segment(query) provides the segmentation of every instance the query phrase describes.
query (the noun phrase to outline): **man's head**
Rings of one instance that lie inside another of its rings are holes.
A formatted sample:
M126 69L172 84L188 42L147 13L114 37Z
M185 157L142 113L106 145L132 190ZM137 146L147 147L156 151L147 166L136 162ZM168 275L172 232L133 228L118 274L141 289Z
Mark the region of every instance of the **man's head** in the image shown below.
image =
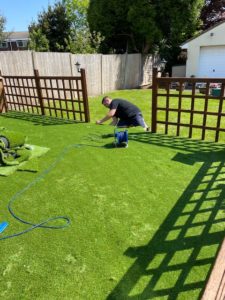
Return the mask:
M105 107L109 107L112 100L112 99L107 96L106 96L102 99L102 103Z

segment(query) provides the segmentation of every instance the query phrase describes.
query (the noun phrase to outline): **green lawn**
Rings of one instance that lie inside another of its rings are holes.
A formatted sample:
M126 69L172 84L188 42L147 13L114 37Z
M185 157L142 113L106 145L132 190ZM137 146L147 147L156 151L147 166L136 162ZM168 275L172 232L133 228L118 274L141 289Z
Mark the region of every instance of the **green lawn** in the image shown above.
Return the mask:
M50 148L49 152L39 159L39 172L35 173L18 171L8 177L0 177L0 221L6 220L10 225L0 237L24 230L29 226L20 223L9 214L7 207L9 200L18 195L13 207L14 212L20 217L32 223L37 223L54 216L68 216L72 222L69 227L57 230L39 228L18 237L1 241L0 282L0 299L61 299L97 300L110 299L120 300L129 299L199 299L219 246L224 236L225 205L224 182L225 145L143 132L142 128L129 129L129 147L125 149L113 147L113 128L107 125L95 125L95 120L103 116L107 111L100 103L102 97L90 98L91 124L65 124L40 117L32 118L22 116L17 118L0 116L0 126L25 133L29 138L29 143ZM142 109L147 123L150 124L151 90L130 90L110 93L111 97L121 97L131 100Z

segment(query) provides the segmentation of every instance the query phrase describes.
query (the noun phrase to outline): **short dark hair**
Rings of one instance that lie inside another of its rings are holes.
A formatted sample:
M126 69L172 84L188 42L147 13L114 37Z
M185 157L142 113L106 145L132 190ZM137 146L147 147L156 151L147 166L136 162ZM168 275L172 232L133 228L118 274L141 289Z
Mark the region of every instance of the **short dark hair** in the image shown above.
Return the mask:
M102 104L103 104L105 100L109 98L109 96L104 96L102 100Z

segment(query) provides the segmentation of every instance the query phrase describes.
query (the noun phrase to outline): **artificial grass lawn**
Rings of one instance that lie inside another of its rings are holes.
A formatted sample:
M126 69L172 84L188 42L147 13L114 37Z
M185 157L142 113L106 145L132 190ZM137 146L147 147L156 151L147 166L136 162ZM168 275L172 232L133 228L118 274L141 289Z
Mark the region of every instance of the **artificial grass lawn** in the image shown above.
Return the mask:
M37 118L33 121L0 117L0 125L12 130L19 130L29 136L29 143L50 148L49 152L39 160L39 173L17 172L6 178L0 177L1 197L0 205L1 219L9 222L9 226L3 235L10 234L28 228L10 216L7 207L9 199L39 177L43 177L20 195L12 207L17 215L30 222L40 222L52 216L65 215L71 219L71 226L62 230L39 229L15 238L1 241L0 286L0 296L4 299L86 299L165 299L198 299L205 284L207 275L211 267L224 234L224 145L166 136L161 134L144 133L141 128L129 129L129 147L125 149L117 149L112 146L113 138L107 135L113 133L113 128L106 125L98 126L93 123L108 111L99 103L100 97L90 99L91 123L87 124L41 124L42 117ZM146 122L150 124L150 90L140 91L120 91L109 94L114 97L121 96L137 103L144 113ZM67 145L75 145L67 151L63 151ZM57 162L50 172L44 172Z

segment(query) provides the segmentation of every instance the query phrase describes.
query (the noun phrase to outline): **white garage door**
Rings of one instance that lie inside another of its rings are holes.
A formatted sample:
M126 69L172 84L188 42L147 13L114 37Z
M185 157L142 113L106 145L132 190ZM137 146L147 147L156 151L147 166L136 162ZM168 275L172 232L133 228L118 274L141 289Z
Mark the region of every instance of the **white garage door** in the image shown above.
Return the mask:
M208 47L201 47L200 49L199 64L198 73L198 77L209 77L213 78L220 77L225 78L225 46L210 46Z

